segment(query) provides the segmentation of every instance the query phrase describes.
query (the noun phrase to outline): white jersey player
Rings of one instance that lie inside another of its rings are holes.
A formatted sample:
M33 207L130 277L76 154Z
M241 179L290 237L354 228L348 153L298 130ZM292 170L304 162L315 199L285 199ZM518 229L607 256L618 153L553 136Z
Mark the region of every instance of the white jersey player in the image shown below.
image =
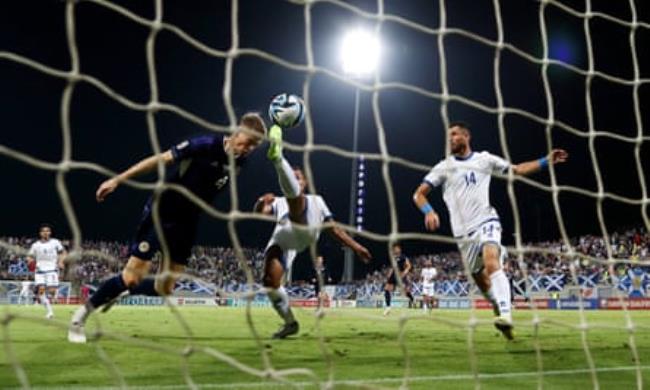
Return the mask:
M52 233L51 226L44 224L39 227L39 240L32 244L28 253L28 262L36 262L35 277L35 284L38 288L38 295L41 302L45 307L47 312L46 317L53 318L53 312L50 303L50 299L56 295L59 283L59 269L62 269L64 265L63 260L66 253L64 248L60 241L51 237Z
M423 300L423 310L426 311L432 308L432 301L434 296L435 286L435 279L437 276L437 272L436 268L432 266L431 260L427 259L421 271L422 292Z
M456 238L464 240L458 242L461 255L479 288L491 302L497 315L495 326L509 339L513 339L509 283L500 265L501 226L497 212L489 203L489 187L492 174L512 169L515 174L528 175L537 172L551 164L563 163L568 157L566 150L554 149L546 157L514 165L499 157L486 152L473 152L470 146L471 133L467 124L460 122L451 123L448 132L451 155L434 166L414 193L413 200L425 216L425 227L432 231L438 228L440 222L437 214L426 199L432 188L443 186L443 198L450 214L452 232Z
M269 215L275 215L277 223L265 252L264 286L276 312L283 318L284 324L272 338L284 338L299 332L299 326L290 308L288 296L282 285L285 272L289 270L297 253L302 251L318 240L323 223L332 220L332 215L321 195L304 195L307 182L301 169L293 169L282 155L282 129L274 125L269 132L271 143L268 153L268 157L275 167L284 197L276 197L272 194L268 193L259 198L254 207L254 211ZM367 261L372 257L369 251L353 239L343 229L332 227L326 230L337 240L354 251L358 256Z

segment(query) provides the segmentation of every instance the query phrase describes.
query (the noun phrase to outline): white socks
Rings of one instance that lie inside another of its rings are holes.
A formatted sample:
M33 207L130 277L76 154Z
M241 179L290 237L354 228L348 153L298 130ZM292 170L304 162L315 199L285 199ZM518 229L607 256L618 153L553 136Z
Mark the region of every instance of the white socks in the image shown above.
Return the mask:
M287 198L297 198L300 194L300 187L298 181L292 168L285 158L283 158L280 160L273 163L277 173L280 186L283 193Z
M286 324L295 322L295 319L291 310L289 303L289 298L287 293L283 286L278 289L268 288L267 291L268 296L273 306L276 311L284 320Z
M501 317L504 317L510 321L512 320L511 305L511 294L508 280L504 272L500 269L490 275L491 285L491 292L498 304Z
M39 296L40 299L42 304L43 304L47 311L47 313L48 315L52 315L53 313L51 305L49 300L47 296L47 294L43 294Z
M71 319L71 323L76 324L83 325L88 317L95 309L89 301L87 303L79 307L74 313Z

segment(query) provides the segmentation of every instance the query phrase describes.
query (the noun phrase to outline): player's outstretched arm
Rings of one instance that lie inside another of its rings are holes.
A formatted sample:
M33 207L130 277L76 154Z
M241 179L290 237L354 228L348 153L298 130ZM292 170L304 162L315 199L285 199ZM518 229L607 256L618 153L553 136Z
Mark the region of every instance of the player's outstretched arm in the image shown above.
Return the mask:
M356 255L360 257L364 263L368 263L372 258L371 254L367 248L360 244L350 236L342 229L335 226L329 229L328 228L328 233L335 239L343 245L348 247L354 251Z
M118 175L103 182L96 191L96 198L98 202L102 202L110 194L123 182L137 176L153 171L157 166L158 161L161 160L167 165L173 162L174 158L170 149L157 155L153 155L142 160L132 166Z
M273 207L272 205L275 199L275 195L272 193L267 193L258 198L252 210L256 213L259 213L267 215L273 214Z
M568 154L565 150L561 149L553 149L548 155L542 158L535 160L529 161L514 165L512 167L514 173L520 175L526 176L540 171L545 168L550 164L555 164L564 163L568 158Z
M438 214L433 210L432 206L428 203L427 197L431 190L431 187L426 183L422 183L416 190L413 195L413 201L417 208L423 213L425 218L424 221L426 229L432 231L436 230L439 227L440 223Z

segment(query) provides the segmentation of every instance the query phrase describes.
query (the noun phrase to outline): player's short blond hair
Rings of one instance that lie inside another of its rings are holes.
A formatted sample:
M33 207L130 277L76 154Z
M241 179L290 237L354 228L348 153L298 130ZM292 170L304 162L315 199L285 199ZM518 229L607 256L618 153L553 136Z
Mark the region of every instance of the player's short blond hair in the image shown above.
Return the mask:
M261 140L266 134L267 130L266 125L262 117L259 113L254 112L250 112L243 115L240 120L239 126L243 129L248 132L253 132L259 134L258 139Z

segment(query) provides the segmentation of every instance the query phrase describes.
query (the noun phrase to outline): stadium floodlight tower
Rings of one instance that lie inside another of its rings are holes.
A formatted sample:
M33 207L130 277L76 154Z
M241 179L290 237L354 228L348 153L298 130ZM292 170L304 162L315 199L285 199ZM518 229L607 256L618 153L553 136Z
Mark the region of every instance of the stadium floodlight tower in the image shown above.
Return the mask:
M343 38L340 52L342 61L343 71L347 76L357 80L372 77L377 70L380 54L380 46L379 39L372 32L357 28L345 34ZM349 224L361 231L363 224L363 196L365 192L365 172L358 167L364 167L364 160L356 157L351 168L349 215ZM355 87L355 99L353 133L353 153L358 152L358 136L360 93L359 87ZM346 247L344 266L343 281L351 281L353 277L354 254L350 249Z

